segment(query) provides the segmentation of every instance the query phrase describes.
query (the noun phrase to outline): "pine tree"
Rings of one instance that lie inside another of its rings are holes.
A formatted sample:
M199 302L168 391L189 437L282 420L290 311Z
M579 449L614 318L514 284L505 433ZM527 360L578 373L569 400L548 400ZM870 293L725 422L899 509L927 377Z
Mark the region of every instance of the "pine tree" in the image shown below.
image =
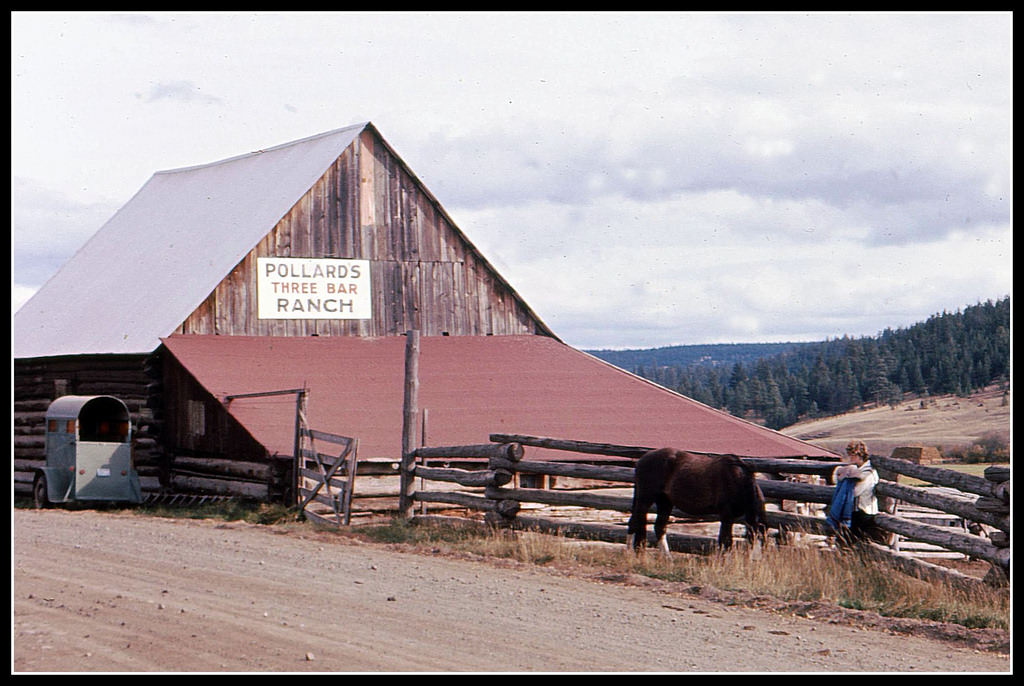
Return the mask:
M645 354L630 365L628 351L616 351L613 363L634 368L633 372L740 417L752 411L771 425L784 426L806 416L829 415L848 411L866 400L892 404L900 402L904 391L926 396L948 393L965 394L993 383L1010 383L1010 297L951 312L944 311L906 329L886 329L876 337L853 338L846 336L813 344L801 344L791 350L773 354L757 353L769 344L717 346L687 346L636 352ZM722 367L705 362L722 348L737 356Z

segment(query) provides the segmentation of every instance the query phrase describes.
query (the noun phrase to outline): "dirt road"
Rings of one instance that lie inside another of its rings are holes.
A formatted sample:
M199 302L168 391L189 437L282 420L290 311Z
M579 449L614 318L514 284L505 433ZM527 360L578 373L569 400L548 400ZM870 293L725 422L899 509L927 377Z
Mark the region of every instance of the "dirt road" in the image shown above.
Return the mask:
M883 671L1010 671L1009 657L933 641L746 608L634 586L570 577L531 567L412 554L336 536L239 523L151 518L110 511L15 510L13 514L13 668L15 672L120 671L274 672L487 671L778 671Z

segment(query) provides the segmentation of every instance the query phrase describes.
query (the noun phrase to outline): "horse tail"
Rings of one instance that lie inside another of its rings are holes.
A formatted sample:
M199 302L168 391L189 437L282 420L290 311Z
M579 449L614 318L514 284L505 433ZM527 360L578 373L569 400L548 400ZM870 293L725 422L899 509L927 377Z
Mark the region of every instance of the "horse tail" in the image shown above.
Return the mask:
M751 501L759 516L763 520L765 501L762 491L755 478L752 476L750 480L751 490Z
M647 452L637 460L634 472L634 484L630 518L627 529L627 544L637 547L646 544L647 511L663 492L672 468L671 456L676 452L669 449L659 449Z
M748 465L736 456L731 456L735 464L739 466L744 476L746 508L745 517L748 524L760 530L766 529L765 504L763 493L757 482L755 471Z
M764 540L767 535L767 531L768 527L765 512L765 500L761 489L753 473L751 473L749 481L750 487L750 492L749 509L746 517L748 524L753 529L748 532L751 537L758 537Z

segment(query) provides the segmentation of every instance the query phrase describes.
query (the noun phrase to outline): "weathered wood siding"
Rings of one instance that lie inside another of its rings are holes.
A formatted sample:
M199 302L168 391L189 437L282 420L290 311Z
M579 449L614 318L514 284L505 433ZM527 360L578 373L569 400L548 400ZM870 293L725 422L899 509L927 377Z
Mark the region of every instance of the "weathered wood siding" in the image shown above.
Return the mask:
M426 335L552 334L464 237L433 198L373 129L369 127L334 163L293 208L236 267L180 326L180 333L269 336L346 335L367 336L397 335L416 328ZM261 320L257 318L256 288L256 259L260 257L295 257L363 259L370 261L373 296L373 318L368 320Z

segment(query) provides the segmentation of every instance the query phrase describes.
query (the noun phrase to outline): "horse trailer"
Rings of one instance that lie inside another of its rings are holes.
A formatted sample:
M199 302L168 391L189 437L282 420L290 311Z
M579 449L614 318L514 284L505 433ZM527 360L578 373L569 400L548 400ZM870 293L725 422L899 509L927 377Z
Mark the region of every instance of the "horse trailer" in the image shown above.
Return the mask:
M37 507L73 501L142 502L142 497L139 479L133 463L131 418L127 406L118 398L106 395L88 396L67 395L56 399L49 405L46 414L45 466L37 470L33 484L33 496Z

